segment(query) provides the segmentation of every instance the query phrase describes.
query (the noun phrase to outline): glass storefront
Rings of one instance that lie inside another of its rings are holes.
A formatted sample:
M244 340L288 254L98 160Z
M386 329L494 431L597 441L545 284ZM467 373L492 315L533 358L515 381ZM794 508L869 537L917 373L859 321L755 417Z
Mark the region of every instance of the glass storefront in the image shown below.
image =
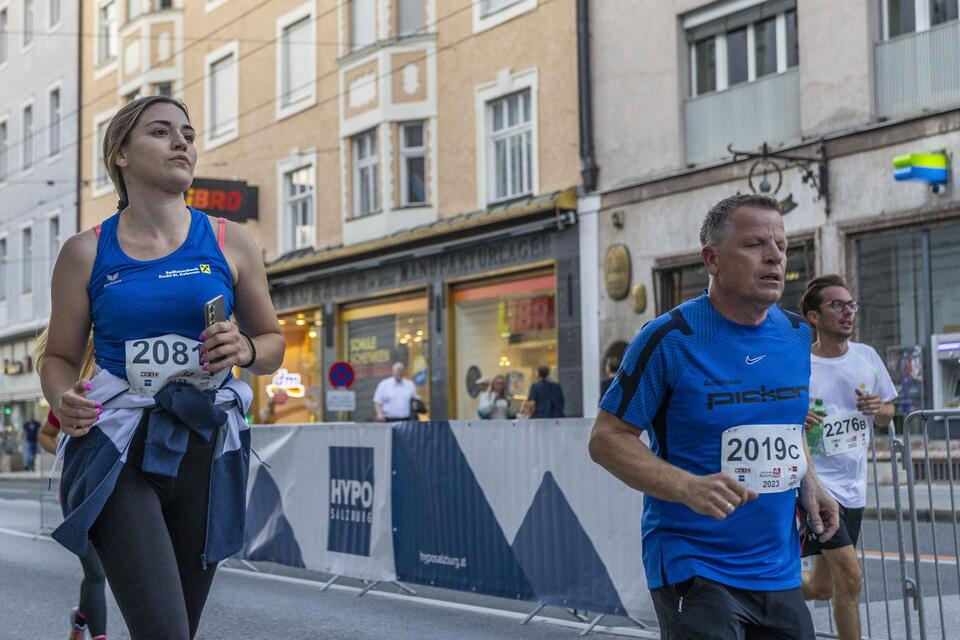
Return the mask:
M685 301L698 297L709 284L709 277L701 261L678 266L658 269L655 275L655 279L659 288L658 303L658 313L664 313ZM814 263L814 252L812 240L791 245L787 251L787 265L785 275L784 291L779 303L779 307L799 314L799 303L808 281L813 275Z
M402 362L406 368L406 376L414 381L419 396L429 409L430 390L429 361L429 328L428 305L426 297L419 296L414 298L391 299L345 305L340 312L340 356L354 366L355 380L351 389L356 393L356 409L349 418L358 422L374 421L376 414L373 402L373 395L380 381L392 375L393 362ZM427 414L420 419L429 419Z
M318 309L284 314L278 317L286 346L284 359L279 371L271 377L259 376L256 383L257 406L253 416L254 421L261 424L301 424L322 420L323 397L322 314Z
M903 414L933 404L932 367L940 365L931 352L931 336L960 332L960 224L932 227L903 230L857 239L857 296L862 304L858 319L858 339L874 347L884 359L900 394L897 404L897 412ZM951 398L944 398L949 405Z
M451 404L452 416L461 419L476 418L480 389L476 381L482 377L491 378L499 374L505 376L508 390L516 400L514 409L518 410L536 376L537 366L544 365L551 367L551 379L557 380L556 275L551 271L460 285L453 288L454 367L452 384L455 400Z

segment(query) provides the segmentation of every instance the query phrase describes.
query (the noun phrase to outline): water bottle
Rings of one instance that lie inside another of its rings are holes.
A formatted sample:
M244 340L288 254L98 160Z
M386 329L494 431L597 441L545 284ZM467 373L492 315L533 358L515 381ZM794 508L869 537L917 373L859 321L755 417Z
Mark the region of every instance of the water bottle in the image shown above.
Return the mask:
M807 443L811 454L824 453L822 438L823 440L823 421L827 415L824 404L822 399L816 398L812 410L813 412L820 417L821 423L808 429L807 434Z

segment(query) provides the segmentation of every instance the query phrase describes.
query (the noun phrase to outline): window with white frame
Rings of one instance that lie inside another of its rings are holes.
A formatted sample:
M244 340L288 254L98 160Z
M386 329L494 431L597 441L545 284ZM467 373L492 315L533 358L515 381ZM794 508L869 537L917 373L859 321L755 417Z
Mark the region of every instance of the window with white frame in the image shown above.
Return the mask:
M97 64L102 65L112 60L117 56L118 46L118 27L117 4L116 0L99 0L97 15Z
M171 9L173 5L173 0L155 0L155 4L156 10L160 10Z
M478 0L481 4L481 12L484 17L498 12L520 2L520 0Z
M314 246L316 230L315 223L314 170L312 166L308 165L283 173L283 205L286 227L284 249L288 251Z
M32 227L27 227L21 230L21 243L22 249L21 253L22 293L25 294L32 292L33 276L33 238Z
M172 97L173 93L173 83L168 81L164 82L155 83L152 88L152 95L155 95L167 97Z
M402 123L399 128L400 184L401 206L418 206L426 204L426 165L424 136L425 132L424 122Z
M23 13L22 17L23 23L23 46L26 47L32 43L34 38L34 0L23 0Z
M0 122L0 182L5 181L8 175L8 124L5 120Z
M109 179L103 159L102 146L109 120L99 121L96 125L96 136L94 153L95 159L95 176L94 185L95 189L104 189L109 183Z
M354 199L354 217L361 217L377 212L380 208L380 201L378 179L378 158L377 131L375 128L352 137L353 175Z
M376 0L351 0L350 5L350 51L356 51L376 42Z
M60 220L59 216L54 216L49 219L48 236L49 253L48 255L50 272L51 274L60 250Z
M7 238L3 236L0 240L0 302L5 302L7 298L8 266L8 255Z
M6 62L8 55L9 27L8 28L9 18L9 14L8 9L5 7L0 10L0 64Z
M495 202L514 198L532 193L532 177L533 151L532 147L533 129L531 102L531 91L527 89L492 101L487 104L487 112L489 139L487 152L491 168L489 175L492 179L489 201Z
M307 15L287 25L282 28L280 54L281 77L279 103L281 109L295 106L299 103L309 101L315 94L315 67L316 61L314 20L312 15Z
M128 22L133 20L140 16L142 12L142 4L141 0L127 0L126 4L127 18Z
M797 25L797 14L794 3L779 1L763 4L687 29L691 62L691 96L701 95L785 71L799 65L799 51Z
M417 34L423 31L425 19L424 13L425 5L425 0L397 0L397 24L398 36L402 37Z
M138 87L132 91L124 96L124 103L129 104L141 97L141 89L142 88Z
M49 155L53 156L60 152L61 107L60 94L60 88L55 88L49 92L49 123L48 127L49 135Z
M238 80L237 47L234 43L208 56L206 60L207 92L208 100L206 116L207 117L206 138L207 144L214 143L235 136L238 131Z
M61 0L49 0L49 26L53 27L59 24L61 20Z
M960 17L960 0L881 0L883 7L885 31L886 37L891 38L908 33L923 31L937 25L956 20Z
M33 165L34 157L34 127L33 106L29 105L23 108L22 121L22 169L25 171Z

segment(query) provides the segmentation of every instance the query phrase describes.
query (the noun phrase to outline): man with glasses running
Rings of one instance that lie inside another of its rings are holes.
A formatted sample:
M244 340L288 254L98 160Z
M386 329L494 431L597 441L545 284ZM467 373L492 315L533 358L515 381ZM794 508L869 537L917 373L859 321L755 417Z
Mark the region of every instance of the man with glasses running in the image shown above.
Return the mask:
M833 598L836 623L840 640L860 639L859 598L862 575L856 550L866 498L867 450L873 426L886 427L894 414L893 400L897 394L889 375L877 352L871 346L851 341L859 303L855 301L839 275L824 275L809 282L801 301L801 313L816 331L816 340L812 346L809 396L811 404L820 399L827 414L822 417L810 409L806 421L807 430L822 426L822 436L814 436L815 442L809 442L813 463L821 481L841 505L840 527L830 541L820 542L816 534L805 532L801 540L803 556L816 555L811 572L804 576L802 588L805 599L827 600Z

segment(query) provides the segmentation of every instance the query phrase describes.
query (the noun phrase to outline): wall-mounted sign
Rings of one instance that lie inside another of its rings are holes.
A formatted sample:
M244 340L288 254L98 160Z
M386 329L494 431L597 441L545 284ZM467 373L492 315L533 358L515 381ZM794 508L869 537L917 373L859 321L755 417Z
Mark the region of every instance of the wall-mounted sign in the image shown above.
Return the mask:
M305 387L301 382L301 374L291 373L286 369L280 368L273 377L271 383L266 386L265 390L268 396L272 399L281 389L287 397L296 398L304 398L306 390Z
M623 244L614 244L607 249L604 261L604 275L607 293L612 299L620 300L628 296L631 277L631 262L628 248Z
M898 181L911 180L924 182L935 187L948 182L949 176L949 167L948 158L945 153L918 153L916 154L906 154L894 157L893 161L894 171L894 179Z
M7 375L19 375L29 373L33 371L33 365L31 356L25 355L22 360L18 360L4 359L4 373Z
M250 185L243 181L235 181L199 178L195 178L191 186L185 194L186 204L213 216L223 217L236 222L243 222L250 219L258 219L258 188Z
M342 411L351 412L356 410L356 392L347 390L326 390L326 409L329 411Z
M633 288L631 292L631 300L633 309L635 313L640 314L645 313L647 306L647 291L644 283L637 283Z

